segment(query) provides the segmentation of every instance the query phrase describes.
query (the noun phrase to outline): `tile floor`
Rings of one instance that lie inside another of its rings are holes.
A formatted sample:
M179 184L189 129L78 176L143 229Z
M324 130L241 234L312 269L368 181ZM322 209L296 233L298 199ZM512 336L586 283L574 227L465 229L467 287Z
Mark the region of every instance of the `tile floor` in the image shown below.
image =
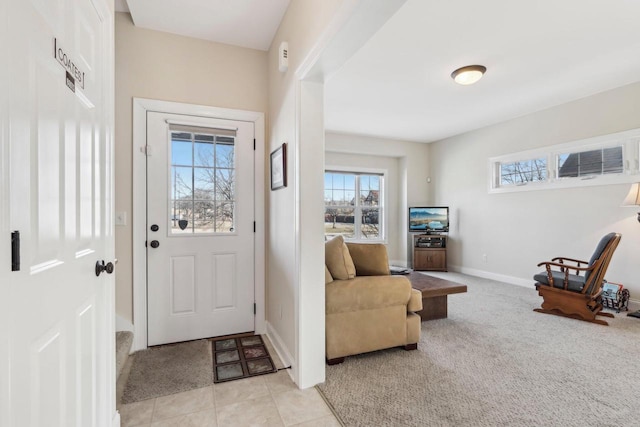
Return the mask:
M276 373L228 382L176 394L119 406L122 427L163 427L178 426L182 427L265 426L287 426L332 427L340 424L315 388L299 390L285 369Z

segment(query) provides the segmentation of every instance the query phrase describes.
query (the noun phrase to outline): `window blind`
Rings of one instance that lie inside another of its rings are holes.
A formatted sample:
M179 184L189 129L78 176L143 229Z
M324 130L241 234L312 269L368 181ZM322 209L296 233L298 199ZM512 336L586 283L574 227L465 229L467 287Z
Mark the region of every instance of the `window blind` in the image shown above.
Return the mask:
M224 136L230 136L235 137L237 133L237 129L225 128L208 127L192 125L188 124L181 124L168 122L170 131L174 132L187 132L195 134L204 134Z

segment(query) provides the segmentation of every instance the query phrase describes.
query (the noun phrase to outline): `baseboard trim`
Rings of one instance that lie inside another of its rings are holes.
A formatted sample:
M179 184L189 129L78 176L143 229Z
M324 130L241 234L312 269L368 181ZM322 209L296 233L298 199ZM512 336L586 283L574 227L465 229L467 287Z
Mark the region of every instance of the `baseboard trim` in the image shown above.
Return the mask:
M116 330L115 328L116 332L125 331L134 333L134 325L128 320L117 314L115 316Z
M284 344L282 339L270 323L271 322L266 321L267 330L266 335L267 335L280 359L285 366L292 366L294 358L291 355Z
M391 260L389 261L390 265L397 266L401 267L408 268L408 264L406 260Z
M449 271L451 271L474 276L498 281L516 285L529 288L534 288L534 283L533 279L526 279L490 272L481 270L458 266L453 266L449 265L448 267Z
M629 311L633 311L640 310L640 300L631 299L630 297L628 305Z
M112 419L112 427L120 427L121 425L121 420L119 412L116 410L114 415Z
M448 265L449 271L451 271L478 277L499 281L523 287L532 288L534 289L534 279L525 279L481 270L464 267ZM633 311L640 310L640 300L630 298L628 305L629 311ZM625 313L623 311L619 314Z

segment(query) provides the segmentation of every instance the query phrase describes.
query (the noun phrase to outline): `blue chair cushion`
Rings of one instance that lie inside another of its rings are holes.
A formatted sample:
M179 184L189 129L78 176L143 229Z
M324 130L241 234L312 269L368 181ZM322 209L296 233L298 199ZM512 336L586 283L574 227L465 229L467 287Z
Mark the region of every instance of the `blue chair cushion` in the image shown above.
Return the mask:
M581 292L584 286L585 282L585 277L569 274L568 277L568 290L577 292ZM554 282L554 287L564 289L564 281L565 273L558 271L552 271L552 275ZM539 283L547 285L550 285L546 271L534 275L534 280Z
M613 232L606 235L601 239L596 248L589 261L588 266L592 266L602 255L606 247L613 238L617 235ZM585 281L590 276L591 271L587 271L585 274Z

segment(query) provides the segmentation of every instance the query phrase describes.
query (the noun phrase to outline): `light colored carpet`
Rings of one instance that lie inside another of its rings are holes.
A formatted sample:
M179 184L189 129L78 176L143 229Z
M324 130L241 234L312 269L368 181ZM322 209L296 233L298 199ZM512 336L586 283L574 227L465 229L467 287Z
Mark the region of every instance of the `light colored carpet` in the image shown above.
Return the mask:
M468 293L449 296L449 318L422 323L422 333L418 351L391 349L347 358L343 365L327 366L326 382L318 386L346 426L640 426L640 320L622 313L610 320L610 327L531 311L542 302L532 285L531 289L454 273L437 273L433 276L468 284Z
M133 355L134 359L122 399L122 404L130 403L168 395L203 387L213 384L213 374L211 342L207 340L194 341L157 347L137 352Z

